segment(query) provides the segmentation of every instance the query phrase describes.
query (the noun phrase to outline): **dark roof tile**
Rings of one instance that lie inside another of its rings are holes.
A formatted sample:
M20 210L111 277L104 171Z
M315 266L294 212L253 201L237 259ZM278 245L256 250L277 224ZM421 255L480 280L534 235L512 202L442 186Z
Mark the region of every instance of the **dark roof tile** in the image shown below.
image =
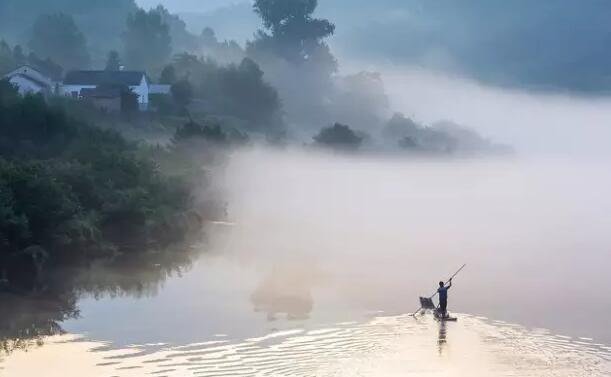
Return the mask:
M140 84L142 77L147 75L141 71L84 71L80 70L78 71L72 71L68 72L64 80L64 85L118 85L135 86Z

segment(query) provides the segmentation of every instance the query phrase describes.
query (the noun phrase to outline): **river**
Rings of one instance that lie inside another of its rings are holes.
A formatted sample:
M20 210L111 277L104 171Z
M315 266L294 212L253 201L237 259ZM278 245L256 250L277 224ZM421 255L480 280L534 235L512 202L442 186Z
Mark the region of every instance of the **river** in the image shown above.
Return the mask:
M607 325L611 306L610 252L611 172L602 162L536 159L433 161L318 155L301 151L269 151L254 149L235 154L219 181L229 203L227 221L210 224L205 242L193 246L197 260L157 282L111 293L82 292L78 301L79 314L58 322L65 333L44 337L26 347L18 347L0 357L1 376L295 376L607 376L611 374L611 326ZM428 315L416 318L408 315L418 307L418 297L433 294L438 281L448 277L465 262L468 266L455 278L449 299L449 309L459 320L455 323L438 323Z

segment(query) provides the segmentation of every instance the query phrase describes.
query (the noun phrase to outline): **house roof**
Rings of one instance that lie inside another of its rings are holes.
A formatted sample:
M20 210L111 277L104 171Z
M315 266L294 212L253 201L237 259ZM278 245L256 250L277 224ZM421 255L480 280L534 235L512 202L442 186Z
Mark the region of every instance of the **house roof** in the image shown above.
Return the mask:
M13 75L9 77L9 81L14 78L16 77L20 77L29 81L37 85L42 89L46 88L50 88L50 86L46 83L37 79L26 74L19 73Z
M5 75L4 78L10 78L19 75L24 75L31 79L35 78L29 73L33 72L39 75L50 83L55 79L47 71L28 64L23 64L13 70ZM38 82L42 82L39 79Z
M142 71L91 71L77 70L68 72L64 80L64 85L115 85L136 86L140 84L143 77L147 75Z

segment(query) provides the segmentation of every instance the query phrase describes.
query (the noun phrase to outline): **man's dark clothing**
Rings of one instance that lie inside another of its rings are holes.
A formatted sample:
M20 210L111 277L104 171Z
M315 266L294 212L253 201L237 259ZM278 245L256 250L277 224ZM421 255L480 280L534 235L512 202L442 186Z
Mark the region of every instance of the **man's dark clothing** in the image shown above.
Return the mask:
M439 299L440 302L445 301L447 302L447 292L448 288L446 287L441 287L438 289Z
M439 308L440 311L443 316L445 316L447 311L447 300L445 301L440 301Z
M441 287L438 289L439 299L439 307L440 313L444 316L446 315L447 307L447 291L451 285L447 287Z

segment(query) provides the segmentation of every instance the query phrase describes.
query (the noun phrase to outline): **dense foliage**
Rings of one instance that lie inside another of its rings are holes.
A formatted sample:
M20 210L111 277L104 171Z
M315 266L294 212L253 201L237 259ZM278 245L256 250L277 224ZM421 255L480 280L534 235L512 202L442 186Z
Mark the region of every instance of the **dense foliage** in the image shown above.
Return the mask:
M127 65L132 69L141 69L151 73L160 71L164 63L169 59L172 49L168 25L164 22L161 14L155 10L147 11L139 10L127 17L127 28L123 36L125 48L125 57Z
M30 50L40 56L51 59L56 62L65 69L85 68L89 66L90 62L90 58L85 37L79 29L74 21L73 17L63 13L41 15L34 23L29 43Z
M313 138L317 145L334 149L350 151L349 150L357 150L361 145L364 139L348 126L337 123L330 127L324 128Z
M164 81L178 80L173 85L186 86L180 82L186 80L192 84L194 96L206 102L206 110L216 114L231 115L247 122L249 130L270 133L278 132L281 126L280 99L275 89L264 81L263 72L253 60L246 58L242 60L240 64L219 65L211 59L204 59L185 53L175 57L173 64L164 69L162 77ZM176 87L173 93L181 93L185 90L179 91ZM178 102L183 102L181 94Z
M105 70L110 71L119 71L121 68L121 64L120 57L118 52L114 50L113 50L108 53L108 54L105 67Z
M296 64L303 64L326 53L327 64L331 70L335 70L335 61L328 51L323 40L333 34L335 30L335 25L325 19L317 19L312 16L318 5L317 0L256 0L253 5L255 11L261 18L265 27L269 32L259 31L256 39L249 45L250 51L269 50Z
M42 247L49 263L85 261L98 256L108 256L121 251L138 250L156 244L171 242L179 238L182 230L181 219L189 204L189 191L179 180L166 178L151 159L142 158L138 147L114 132L95 128L68 117L63 110L50 107L40 96L19 97L7 82L0 82L0 269L11 275L11 266L15 266L24 253L32 253L32 246Z
M46 74L50 77L56 79L60 78L64 69L49 58L43 59L31 51L26 57L23 49L20 45L16 45L12 48L6 41L0 40L0 75L3 75L11 71L24 64L30 65L38 69Z
M382 132L382 136L388 144L394 144L402 150L417 154L439 156L462 156L484 154L488 155L501 154L511 154L512 150L507 146L493 143L468 128L446 121L438 122L430 126L424 126L401 114L397 113L387 122Z
M253 5L254 10L261 18L265 29L256 32L254 40L247 43L246 53L266 71L266 79L279 91L289 121L302 127L307 127L332 122L329 107L333 106L334 87L333 76L337 70L337 62L325 40L335 32L335 26L327 20L312 17L319 3L315 0L256 0Z

